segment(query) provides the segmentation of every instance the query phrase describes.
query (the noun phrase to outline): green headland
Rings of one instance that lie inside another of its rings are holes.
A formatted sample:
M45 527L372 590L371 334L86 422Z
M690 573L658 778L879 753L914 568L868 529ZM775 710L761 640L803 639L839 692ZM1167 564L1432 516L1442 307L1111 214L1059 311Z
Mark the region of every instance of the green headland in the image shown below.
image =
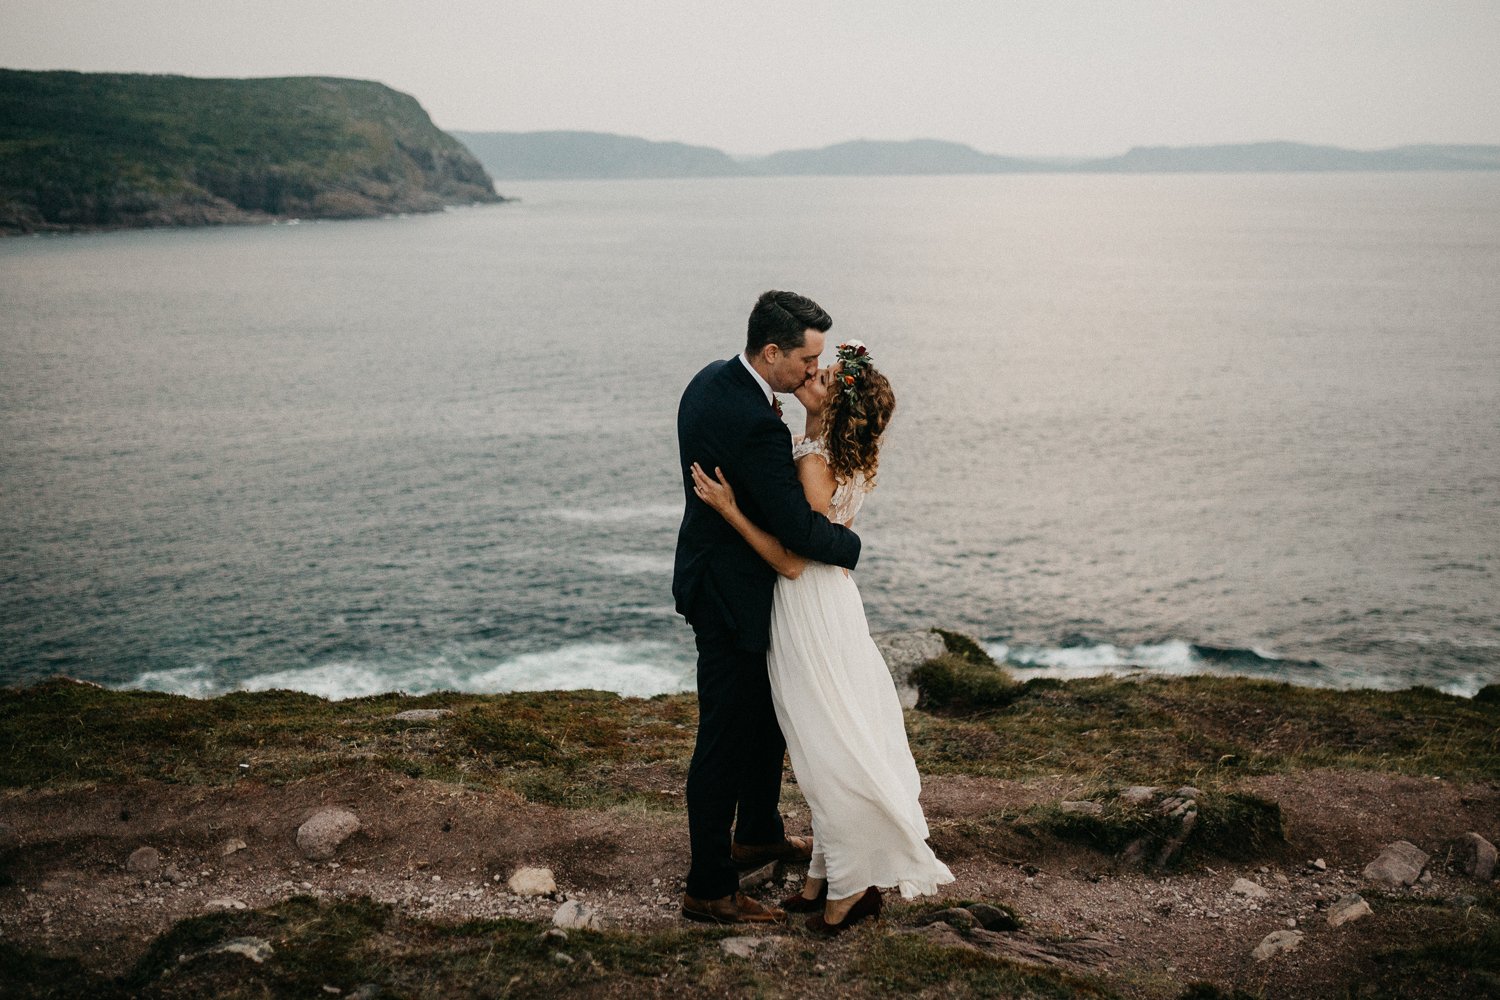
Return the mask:
M203 79L177 76L0 70L0 234L251 222L290 219L360 218L396 213L437 211L448 205L499 201L490 178L464 146L435 126L415 99L376 82L333 78Z

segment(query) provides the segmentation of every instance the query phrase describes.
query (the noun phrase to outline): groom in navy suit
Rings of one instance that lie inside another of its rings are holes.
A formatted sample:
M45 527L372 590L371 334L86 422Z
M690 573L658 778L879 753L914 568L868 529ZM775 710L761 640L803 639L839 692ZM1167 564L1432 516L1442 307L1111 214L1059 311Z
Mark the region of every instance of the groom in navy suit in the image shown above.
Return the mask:
M814 376L832 318L812 300L788 291L767 291L750 314L744 354L708 365L694 377L681 398L678 414L679 453L686 503L675 555L673 594L677 608L695 630L699 729L686 787L692 858L681 912L689 919L719 923L778 921L786 915L738 892L738 867L774 860L802 860L811 856L811 842L786 836L778 809L785 743L775 715L766 664L775 573L719 514L696 497L690 470L694 461L707 470L721 468L747 518L777 537L790 551L823 563L853 569L860 553L859 537L809 508L791 456L791 438L773 394L793 392Z

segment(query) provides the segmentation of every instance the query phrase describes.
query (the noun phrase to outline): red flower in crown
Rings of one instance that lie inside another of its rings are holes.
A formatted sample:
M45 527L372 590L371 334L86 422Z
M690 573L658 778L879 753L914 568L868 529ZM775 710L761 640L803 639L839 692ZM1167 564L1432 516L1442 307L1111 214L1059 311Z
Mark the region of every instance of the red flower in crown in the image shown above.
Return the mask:
M860 340L849 340L838 345L836 355L841 367L841 375L842 391L850 401L857 401L859 397L859 389L857 384L872 361L866 346Z

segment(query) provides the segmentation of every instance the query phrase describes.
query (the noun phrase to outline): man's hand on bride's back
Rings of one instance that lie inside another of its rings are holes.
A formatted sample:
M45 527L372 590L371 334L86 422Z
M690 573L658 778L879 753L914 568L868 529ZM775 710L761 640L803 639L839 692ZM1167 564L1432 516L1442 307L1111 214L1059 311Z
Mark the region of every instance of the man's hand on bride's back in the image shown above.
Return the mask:
M722 515L726 515L736 509L735 497L732 489L724 478L721 468L716 466L714 478L710 478L696 461L692 466L691 471L693 477L695 494L704 502Z

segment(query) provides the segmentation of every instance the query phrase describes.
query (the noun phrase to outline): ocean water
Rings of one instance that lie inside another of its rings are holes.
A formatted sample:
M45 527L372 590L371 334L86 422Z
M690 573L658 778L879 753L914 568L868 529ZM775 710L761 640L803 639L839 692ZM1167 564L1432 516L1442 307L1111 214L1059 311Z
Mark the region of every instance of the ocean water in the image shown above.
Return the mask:
M834 336L865 339L900 399L875 493L858 523L867 548L857 575L875 630L943 625L977 634L1020 675L1224 671L1341 687L1425 684L1465 695L1500 677L1500 176L1479 174L1288 175L743 179L509 184L519 203L375 221L0 240L0 683L24 684L59 673L107 684L194 694L287 686L337 698L376 692L594 687L641 695L692 688L691 635L671 609L669 567L683 495L675 473L674 411L680 389L702 364L738 350L749 305L764 288L789 287L816 297L835 316Z

